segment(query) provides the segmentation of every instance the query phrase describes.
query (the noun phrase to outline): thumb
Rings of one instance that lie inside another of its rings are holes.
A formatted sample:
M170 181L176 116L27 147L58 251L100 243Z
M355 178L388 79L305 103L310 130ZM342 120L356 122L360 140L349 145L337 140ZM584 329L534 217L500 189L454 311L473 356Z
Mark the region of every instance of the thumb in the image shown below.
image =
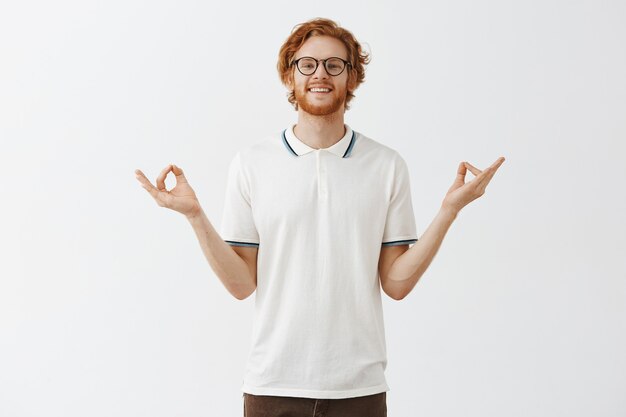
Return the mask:
M460 177L465 178L465 174L467 173L467 167L465 164L465 162L461 162L459 165L459 167L456 171L456 175L458 179Z
M467 167L464 162L460 162L457 171L456 181L459 181L464 182L465 176L467 172Z
M464 163L465 162L461 162L458 167L457 172L457 174L453 182L448 191L449 192L451 192L459 188L465 184L465 178L467 170L467 168Z

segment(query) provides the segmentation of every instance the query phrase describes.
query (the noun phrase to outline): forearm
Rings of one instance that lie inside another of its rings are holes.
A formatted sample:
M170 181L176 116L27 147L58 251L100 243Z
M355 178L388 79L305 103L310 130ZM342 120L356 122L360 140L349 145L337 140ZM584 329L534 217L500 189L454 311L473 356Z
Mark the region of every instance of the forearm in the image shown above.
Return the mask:
M239 299L245 298L245 294L249 294L253 291L255 286L254 279L247 264L233 249L230 245L223 240L210 222L203 210L201 208L197 215L187 217L197 237L203 252L212 269L229 292L234 296Z
M395 293L402 294L402 298L410 292L431 263L441 244L449 228L457 216L457 212L441 208L425 232L414 245L396 259L390 268L388 274L390 286L395 286Z

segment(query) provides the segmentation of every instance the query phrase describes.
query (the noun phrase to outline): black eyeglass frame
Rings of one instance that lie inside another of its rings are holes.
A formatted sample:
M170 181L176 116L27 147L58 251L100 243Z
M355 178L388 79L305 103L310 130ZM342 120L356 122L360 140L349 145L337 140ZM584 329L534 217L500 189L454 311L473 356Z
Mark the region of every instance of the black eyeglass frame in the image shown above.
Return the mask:
M309 56L304 56L292 61L290 65L291 66L295 65L298 70L302 75L307 76L313 75L317 70L320 62L323 62L324 68L328 75L334 76L338 76L342 74L349 65L350 69L352 66L350 62L339 57L331 57L324 59L319 60ZM344 67L340 73L336 74L330 74L326 66L326 62L331 59L339 59L344 63ZM300 60L306 58L313 59L316 63L315 69L309 74L304 74L300 69L298 63Z

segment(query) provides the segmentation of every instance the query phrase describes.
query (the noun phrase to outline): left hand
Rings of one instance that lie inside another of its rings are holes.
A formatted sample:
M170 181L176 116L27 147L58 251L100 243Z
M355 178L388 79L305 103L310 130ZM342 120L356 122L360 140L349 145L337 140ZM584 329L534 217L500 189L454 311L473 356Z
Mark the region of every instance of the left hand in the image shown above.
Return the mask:
M460 162L457 172L457 176L453 184L448 191L442 203L442 208L457 213L464 207L472 201L483 195L487 186L495 173L506 158L500 157L489 167L482 171L467 162ZM465 176L468 169L475 175L474 179L465 184Z

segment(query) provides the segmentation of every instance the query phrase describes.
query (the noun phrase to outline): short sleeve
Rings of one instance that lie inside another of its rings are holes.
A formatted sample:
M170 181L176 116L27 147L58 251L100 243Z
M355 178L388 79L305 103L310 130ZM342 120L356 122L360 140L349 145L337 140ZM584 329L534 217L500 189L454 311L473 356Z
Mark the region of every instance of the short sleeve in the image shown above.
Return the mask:
M418 240L417 236L415 220L412 203L409 173L406 163L400 155L396 153L394 172L393 185L386 218L382 242L382 246L390 246L408 244L413 244Z
M250 187L242 168L240 151L238 152L231 161L229 166L221 226L221 237L229 244L233 246L242 246L259 247L259 236L254 222L250 197Z

